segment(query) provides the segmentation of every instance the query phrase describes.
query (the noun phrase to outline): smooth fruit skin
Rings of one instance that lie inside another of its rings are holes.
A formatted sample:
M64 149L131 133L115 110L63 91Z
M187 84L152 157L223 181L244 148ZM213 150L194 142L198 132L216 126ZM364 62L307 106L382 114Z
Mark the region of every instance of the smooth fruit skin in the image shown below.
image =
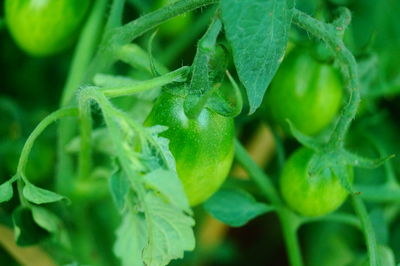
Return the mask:
M303 147L294 152L287 161L283 168L280 180L280 188L282 196L289 207L296 212L305 216L321 216L332 212L342 205L346 198L348 193L340 182L339 178L334 175L328 168L316 176L309 177L307 169L308 164L314 152L312 150ZM348 166L348 174L349 182L352 182L353 178L353 171L351 166Z
M202 110L198 117L194 119L189 119L186 115L183 108L184 100L183 96L173 95L165 91L158 99L153 108L145 123L146 126L159 125L168 126L168 130L161 134L170 140L170 149L175 158L176 162L177 173L182 182L190 204L192 206L202 203L217 191L228 175L234 156L234 126L233 119L222 116L206 108Z
M5 0L5 19L11 34L15 41L24 51L33 56L46 56L54 54L61 51L69 46L74 40L80 25L84 18L90 2L89 0Z
M306 49L294 48L283 62L265 96L265 107L273 121L288 131L288 125L286 119L290 120L298 130L307 135L314 135L329 125L337 114L342 102L343 91L339 75L331 65L321 63L317 61L312 57Z

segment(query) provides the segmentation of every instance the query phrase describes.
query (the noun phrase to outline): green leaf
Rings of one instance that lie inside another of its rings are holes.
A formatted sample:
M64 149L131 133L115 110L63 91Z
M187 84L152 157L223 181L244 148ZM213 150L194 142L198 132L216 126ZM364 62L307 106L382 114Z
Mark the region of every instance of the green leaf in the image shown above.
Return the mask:
M221 0L220 5L222 18L227 38L232 47L234 61L240 79L246 89L250 107L250 113L252 113L259 107L262 102L263 96L266 90L277 70L283 58L286 48L292 15L291 1L281 0Z
M248 222L256 217L261 215L274 209L273 208L264 203L260 203L255 200L252 195L243 190L238 189L234 188L222 188L212 196L209 200L205 202L204 206L207 212L208 212L215 218L230 226L235 227L239 227L244 225Z
M60 226L60 221L58 217L54 214L45 208L38 206L31 206L32 216L34 221L42 228L49 232L55 233L59 228Z
M16 243L21 246L24 246L36 244L49 235L49 233L45 230L36 224L33 218L31 209L24 207L19 207L14 210L12 217L14 226L14 230L16 239Z
M179 209L166 202L153 192L147 193L143 203L146 206L145 213L135 213L132 211L126 212L122 224L117 232L117 240L114 248L114 252L121 260L123 265L131 266L154 265L167 265L171 260L183 257L184 251L193 250L195 245L195 241L193 231L194 221L192 217L186 215Z
M176 165L175 160L172 154L169 149L169 139L160 136L161 133L168 129L168 127L157 125L146 129L147 136L148 142L143 148L143 154L151 160L154 161L153 166L148 169L154 169L160 167L171 170L176 171Z
M8 181L6 181L6 182L0 185L0 203L3 202L9 201L12 198L13 194L12 182Z
M128 194L127 209L123 215L133 215L124 219L122 224L118 230L116 244L113 252L120 258L124 265L167 265L172 259L182 258L185 252L194 248L195 242L193 229L194 219L183 210L169 202L164 195L146 187L143 175L153 169L162 169L175 171L175 163L174 158L168 148L168 140L157 135L165 129L165 127L158 127L146 128L132 120L130 116L113 107L108 99L94 89L88 89L82 93L90 94L85 96L95 100L100 106L116 152L116 156L124 173L130 182L130 193Z
M91 138L92 138L92 146L94 151L96 151L109 155L113 155L115 154L114 147L111 140L108 132L106 128L97 128L93 130ZM81 141L80 136L78 136L74 138L67 144L66 149L67 153L79 153L81 145Z
M125 205L126 197L129 191L130 187L130 183L129 181L123 173L118 169L111 177L109 182L111 193L112 196L116 205L121 212L124 209Z
M114 252L116 256L120 258L123 266L143 266L142 253L147 240L147 234L146 223L143 214L137 214L130 211L124 214L123 219L121 226L117 229L117 239L114 246Z
M183 258L184 252L193 250L195 246L195 240L193 230L192 228L195 223L192 217L186 215L179 209L172 206L153 193L148 193L145 200L148 210L146 214L147 221L147 227L152 229L148 233L148 241L146 246L143 251L143 258L145 265L167 265L171 260L176 259Z
M186 211L187 213L191 213L191 210L181 182L176 173L172 171L168 170L160 169L151 172L144 177L145 184L160 193L173 205L181 209Z
M40 204L56 202L67 198L58 194L54 192L37 187L30 183L26 183L23 189L23 194L26 199L31 202L36 204Z

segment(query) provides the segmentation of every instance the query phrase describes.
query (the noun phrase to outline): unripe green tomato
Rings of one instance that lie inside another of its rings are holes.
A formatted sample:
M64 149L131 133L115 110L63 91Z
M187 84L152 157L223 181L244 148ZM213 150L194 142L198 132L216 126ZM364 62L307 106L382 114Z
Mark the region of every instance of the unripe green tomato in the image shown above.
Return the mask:
M183 14L171 19L168 21L162 24L159 29L160 33L161 34L168 37L174 37L182 33L192 22L193 18L193 14L190 12ZM156 9L172 4L178 0L156 0L155 9Z
M289 207L293 210L305 216L321 216L332 212L342 205L346 198L348 193L341 183L338 177L334 175L330 169L326 169L317 175L310 177L308 174L308 165L314 153L312 150L303 147L293 153L284 165L280 180L280 188L282 196ZM353 179L353 171L351 166L348 166L348 179L351 183Z
M307 50L298 48L294 48L283 62L272 82L271 86L268 90L265 96L264 107L273 121L288 131L288 125L286 119L289 119L302 134L311 135L316 134L329 125L337 114L342 102L342 87L339 75L331 65L321 63L317 61L311 56Z
M168 138L170 142L169 147L176 161L176 166L178 175L182 182L191 207L192 206L202 203L217 191L228 175L233 160L234 152L234 126L233 119L222 116L206 108L203 109L197 118L193 119L189 119L184 112L184 97L164 92L158 99L153 108L145 123L146 126L161 125L167 126L169 129L162 133L162 136Z
M34 56L46 56L54 54L68 47L74 41L80 25L84 18L90 2L89 0L5 0L5 19L12 36L18 45L27 53Z

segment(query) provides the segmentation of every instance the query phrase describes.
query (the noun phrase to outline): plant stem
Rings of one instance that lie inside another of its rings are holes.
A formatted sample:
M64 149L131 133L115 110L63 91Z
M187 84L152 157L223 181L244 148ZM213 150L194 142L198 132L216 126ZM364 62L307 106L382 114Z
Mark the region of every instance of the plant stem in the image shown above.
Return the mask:
M320 38L335 52L346 78L348 88L350 92L349 100L346 106L343 108L342 113L336 126L333 134L329 142L335 146L342 146L344 142L344 138L352 121L356 115L360 101L360 87L356 60L352 54L343 43L342 36L346 26L349 22L351 18L350 12L346 9L340 9L343 13L336 22L339 24L343 24L343 26L336 26L322 22L296 9L293 11L293 22L303 29L309 32L318 38Z
M192 96L194 97L190 97L186 98L185 103L185 113L189 119L196 119L200 114L205 107L208 101L208 100L213 94L221 85L220 83L214 85L199 98L195 95Z
M367 246L369 257L370 266L381 266L378 259L377 246L377 244L374 230L365 206L361 199L357 196L352 196L353 205L356 212L359 217L367 244Z
M116 29L115 33L113 33L118 43L126 44L132 42L132 41L146 32L156 27L166 21L172 18L177 16L211 4L218 3L218 0L182 0L173 3L164 7L147 14L133 21L128 23L121 27Z
M277 211L282 227L283 234L289 259L290 265L295 266L302 266L303 264L301 251L297 234L298 229L300 225L298 216L290 210L282 205Z
M181 82L185 80L190 68L186 66L173 71L166 74L149 80L138 82L130 86L127 86L115 88L104 88L100 89L104 94L106 96L111 98L130 95L152 89L161 87L167 84L174 82Z
M218 2L218 0L182 0L156 10L145 15L120 27L115 28L105 33L99 49L88 70L85 80L89 80L98 72L108 68L116 59L114 55L115 50L118 50L120 46L130 43L135 39L166 21L174 17L207 5L213 4Z
M266 199L270 201L277 209L277 213L281 222L283 234L285 241L290 262L292 266L299 266L303 265L297 234L297 230L300 224L300 218L295 214L283 205L283 203L269 178L256 164L247 153L245 149L238 140L235 140L235 150L236 158L248 173L257 185Z
M103 21L104 14L107 6L107 0L98 0L95 4L93 10L88 19L83 29L76 47L67 80L63 90L63 93L61 102L61 106L64 107L70 103L78 88L83 79L84 75L97 46L98 42L98 37L101 32Z
M61 107L67 106L73 103L73 97L84 77L84 74L94 53L98 43L98 38L101 32L104 14L107 6L107 0L97 0L94 5L93 10L88 19L83 29L74 54L66 83L63 92L61 103ZM58 132L57 155L58 159L56 185L57 191L63 194L69 194L72 184L71 180L74 175L73 161L70 155L65 150L66 145L74 135L76 130L76 125L74 121L60 121Z
M105 30L106 32L114 28L121 26L122 22L122 17L124 8L125 0L113 0L109 16L107 22L105 26Z
M384 184L386 185L376 186L365 186L359 185L355 187L355 191L357 191L361 192L360 197L368 201L372 201L377 203L381 203L400 202L400 187L399 189L397 185L392 185Z
M361 229L361 225L359 219L355 216L351 214L336 212L335 213L329 214L325 216L317 217L303 217L301 222L302 224L314 222L323 221L339 222L345 224L352 226L358 229Z
M17 169L17 173L24 177L27 162L32 148L34 143L40 134L51 124L57 120L64 117L73 116L78 116L78 108L63 108L65 109L60 109L52 113L42 120L32 132L26 141L22 150L19 160Z
M272 204L276 204L280 205L282 202L272 183L269 178L257 165L248 154L246 150L238 140L235 140L235 150L236 158L239 162L249 174L260 189L263 194Z
M146 72L151 73L149 54L138 45L133 43L127 44L120 47L120 48L116 53L116 58L121 61L128 64L134 68L141 70L148 71ZM155 65L156 68L162 75L170 71L162 64L157 61L156 60Z
M79 101L80 119L80 146L79 159L78 174L78 178L80 181L86 179L90 176L92 148L91 147L92 143L91 139L92 129L92 122L90 101Z
M222 22L218 19L214 19L205 33L198 43L196 53L192 67L192 74L189 89L189 94L184 103L184 110L187 116L191 119L196 119L204 108L208 100L215 90L219 88L222 84L213 84L213 80L210 80L209 65L216 43L219 34L222 28Z
M304 13L295 9L293 15L293 22L300 27L326 42L329 47L335 52L344 74L350 94L348 104L343 108L342 113L331 137L328 144L333 148L342 148L344 145L344 139L353 119L355 118L360 101L360 86L357 67L357 63L351 52L347 49L342 40L344 31L351 19L351 14L349 10L345 8L340 8L341 16L332 24L327 24L315 19ZM376 266L380 263L377 258L377 252L375 235L364 204L359 197L352 196L354 208L360 220L367 243L368 251L370 258L370 266Z
M194 42L199 35L206 30L211 18L215 13L215 8L212 8L205 11L198 19L193 22L193 25L190 25L190 30L186 31L177 37L175 41L164 50L160 56L159 61L168 66L177 58L177 56L181 54L190 44Z

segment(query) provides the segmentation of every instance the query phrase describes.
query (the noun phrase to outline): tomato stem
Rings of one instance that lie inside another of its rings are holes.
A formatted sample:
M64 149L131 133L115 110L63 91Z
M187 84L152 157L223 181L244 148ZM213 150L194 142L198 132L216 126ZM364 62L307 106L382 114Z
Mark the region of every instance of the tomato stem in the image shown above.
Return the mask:
M139 70L143 70L149 73L151 73L149 58L149 54L137 44L131 43L132 44L127 44L120 47L116 54L117 59ZM162 74L168 73L169 71L167 67L157 61L154 62L154 63L157 70Z
M185 66L176 70L155 78L149 80L138 82L130 86L119 87L115 88L103 88L99 89L104 93L104 95L111 98L131 95L136 93L158 88L173 82L180 82L185 80L190 68Z
M106 0L95 1L94 6L81 33L78 43L75 50L67 80L64 87L60 105L61 107L65 107L74 103L74 97L77 90L84 77L87 68L98 44L97 41L102 29L104 13L105 13L108 1ZM65 152L65 147L67 144L73 137L76 131L76 125L74 121L64 120L60 122L58 130L57 155L58 163L56 169L56 185L57 191L63 194L68 194L72 188L71 179L74 175L73 159L72 159L71 155Z
M105 27L105 31L111 30L113 28L121 26L122 22L122 17L124 8L125 0L115 0L111 2L113 3L112 4L109 16Z
M214 84L211 89L206 92L205 94L201 95L199 99L198 100L196 96L192 97L196 99L193 99L198 101L197 102L193 102L193 100L187 100L185 102L185 112L187 116L191 119L195 119L199 116L201 112L205 107L207 103L208 100L211 96L221 85L219 82L218 84ZM190 97L190 96L191 95L187 96Z
M132 41L140 36L172 18L185 13L211 4L218 3L218 0L182 0L163 7L138 18L122 26L111 29L109 31L105 32L96 55L92 61L86 74L86 80L90 80L96 73L109 67L116 59L114 55L116 50L121 46L132 42Z
M366 208L364 204L358 195L353 195L352 198L353 205L356 212L360 219L361 224L364 231L364 235L366 239L368 252L369 256L369 261L371 266L381 266L379 261L378 258L377 243L375 233L370 219Z
M342 69L347 85L349 92L349 100L347 104L343 109L340 117L330 138L328 145L329 149L341 149L344 145L344 138L352 122L356 115L360 101L360 87L357 64L353 55L343 43L343 32L351 20L351 13L345 8L340 8L340 17L331 24L327 24L311 17L308 15L298 10L294 10L293 22L300 27L326 42L329 47L335 52ZM354 195L352 196L354 208L360 220L367 243L368 251L370 259L370 265L375 266L379 264L377 257L377 245L375 235L364 204L360 198Z
M45 129L55 121L65 117L72 116L78 116L78 108L64 108L56 111L52 113L42 120L32 132L26 141L22 150L19 160L17 169L17 173L22 176L24 176L26 165L33 145L36 140Z
M347 84L346 86L350 92L348 104L343 108L342 113L331 137L329 143L337 147L344 145L344 138L349 128L351 123L356 115L360 101L360 90L359 78L356 61L353 55L350 51L344 44L342 38L342 34L338 34L338 32L342 32L351 19L350 13L346 8L340 9L342 13L340 17L333 23L340 24L344 24L340 27L337 25L329 24L322 22L296 9L294 10L293 17L293 22L301 28L309 32L315 36L322 39L332 50L336 55L343 71Z
M267 200L269 200L277 209L277 213L282 224L282 228L291 265L295 266L299 266L303 265L299 242L297 236L297 231L301 223L301 218L287 208L283 203L270 179L257 165L247 153L245 149L239 141L235 139L235 150L236 158L239 162L249 174L253 180L257 185Z

